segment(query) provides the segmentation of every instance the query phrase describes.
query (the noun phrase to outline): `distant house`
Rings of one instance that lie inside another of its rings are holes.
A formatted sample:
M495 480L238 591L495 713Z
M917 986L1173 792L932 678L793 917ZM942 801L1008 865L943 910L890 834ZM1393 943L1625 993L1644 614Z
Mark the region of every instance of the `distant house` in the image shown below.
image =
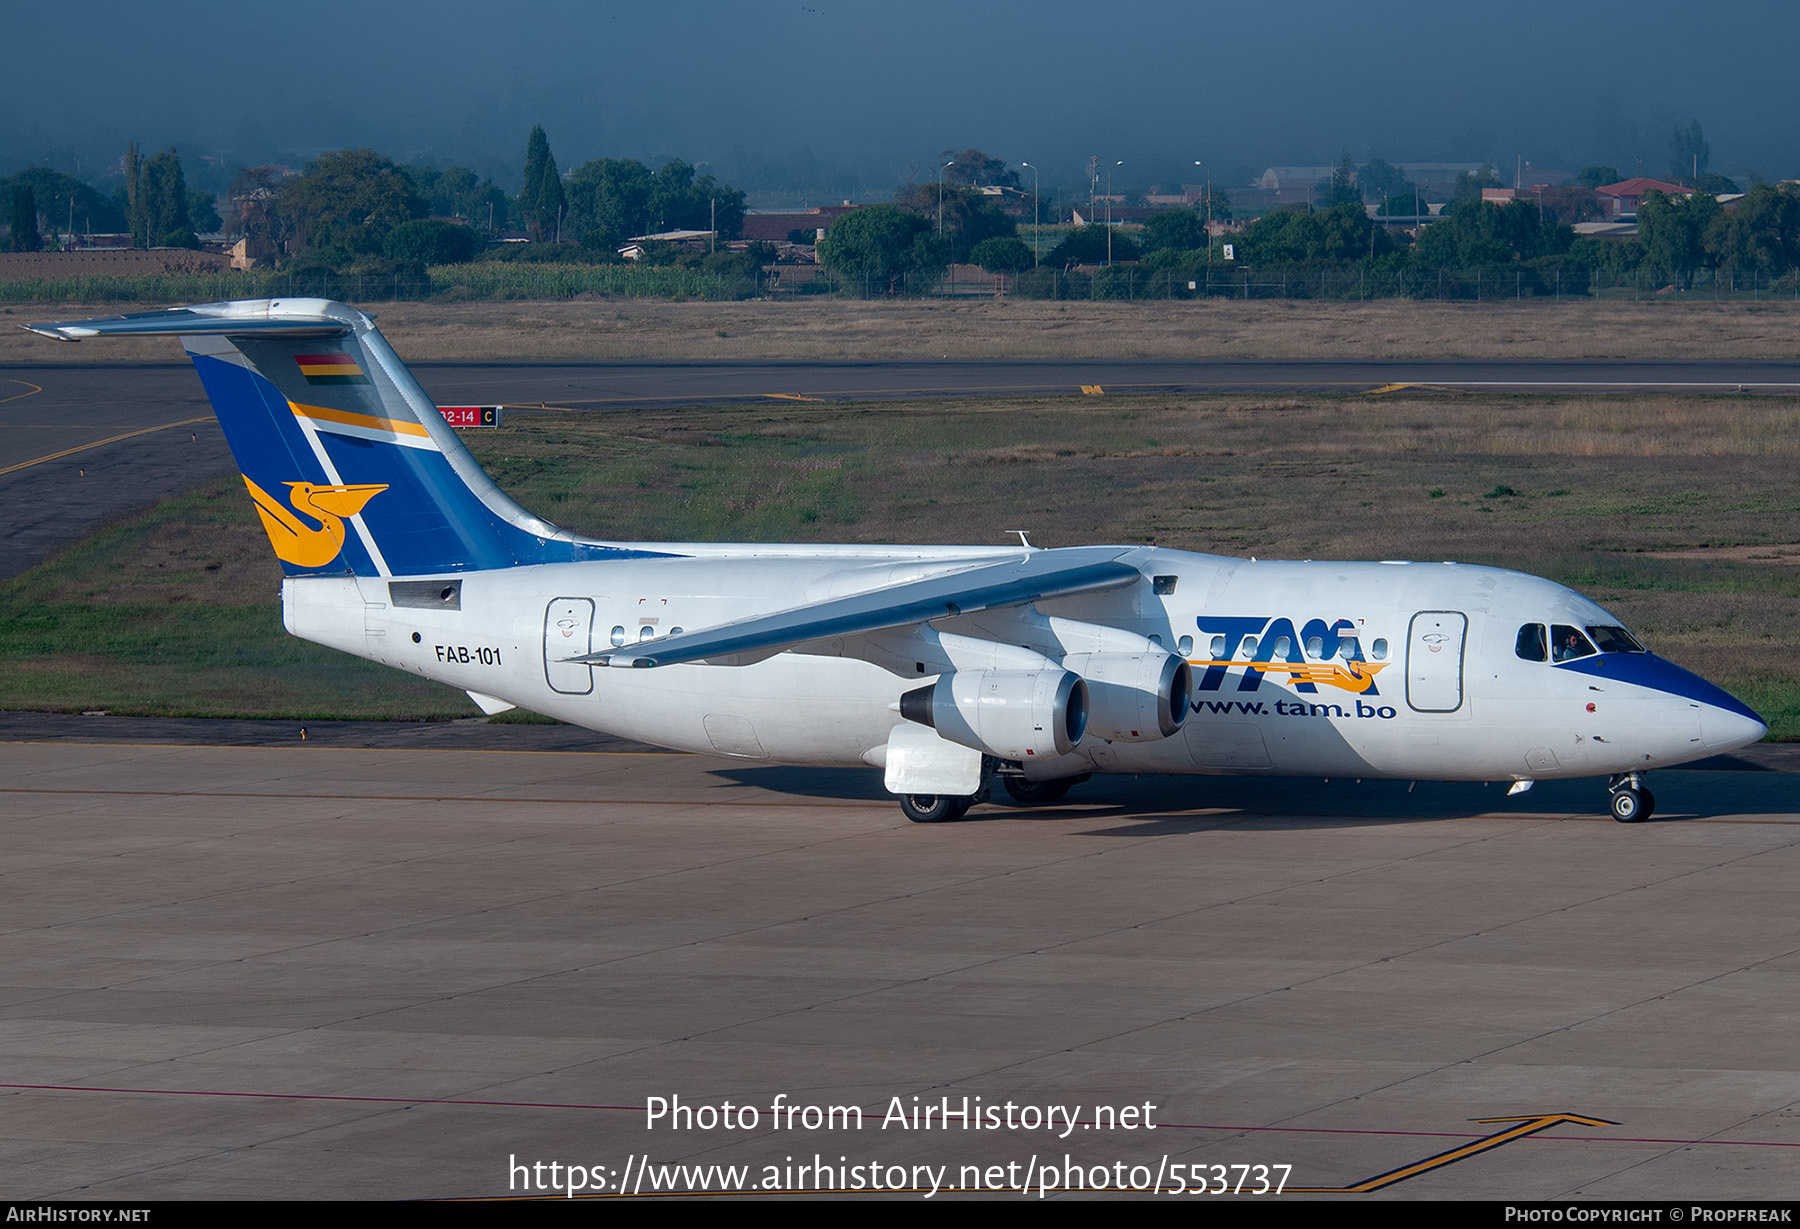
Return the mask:
M835 220L858 207L846 202L839 206L822 206L799 212L750 212L745 214L741 233L742 239L778 243L789 242L794 231L808 232L805 239L792 241L812 243L824 234Z
M1671 196L1689 196L1691 191L1682 185L1645 177L1635 177L1618 183L1600 187L1594 190L1613 220L1634 218L1643 198L1648 192L1655 191Z

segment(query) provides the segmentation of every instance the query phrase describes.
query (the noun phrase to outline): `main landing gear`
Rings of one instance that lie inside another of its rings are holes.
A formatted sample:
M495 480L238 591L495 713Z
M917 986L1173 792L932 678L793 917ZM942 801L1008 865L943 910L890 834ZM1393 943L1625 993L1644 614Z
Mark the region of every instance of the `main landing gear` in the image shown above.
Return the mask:
M1654 814L1656 802L1653 793L1643 786L1640 773L1615 775L1610 781L1608 787L1611 792L1610 809L1615 820L1624 823L1641 822L1649 819Z
M900 794L900 801L903 812L912 822L925 823L948 822L960 819L977 800L979 796L920 795Z
M970 796L904 794L899 796L903 813L912 821L922 823L951 822L962 818L973 805L988 800L989 788L985 785L978 794ZM1020 775L1007 775L1000 778L1011 800L1020 805L1046 805L1059 800L1073 787L1089 779L1087 774L1080 776L1033 782Z
M1021 775L1003 777L1004 788L1014 802L1023 805L1043 805L1055 802L1064 797L1072 787L1088 780L1087 775L1050 780L1032 781Z

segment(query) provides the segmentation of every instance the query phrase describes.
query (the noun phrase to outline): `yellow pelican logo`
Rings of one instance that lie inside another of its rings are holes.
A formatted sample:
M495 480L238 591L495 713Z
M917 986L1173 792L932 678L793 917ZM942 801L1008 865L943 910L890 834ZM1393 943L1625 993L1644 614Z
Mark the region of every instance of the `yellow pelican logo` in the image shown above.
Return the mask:
M320 522L319 528L311 527L245 475L243 477L276 554L282 561L301 567L320 567L337 557L347 539L343 518L356 515L374 496L389 488L384 484L320 486L305 482L285 483L290 489L289 502L294 510Z

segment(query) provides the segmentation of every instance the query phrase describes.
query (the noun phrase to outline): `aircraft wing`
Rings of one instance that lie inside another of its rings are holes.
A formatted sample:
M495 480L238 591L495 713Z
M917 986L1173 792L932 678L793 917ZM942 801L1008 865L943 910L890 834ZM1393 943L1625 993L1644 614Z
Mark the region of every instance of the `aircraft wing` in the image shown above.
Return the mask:
M1118 561L1130 548L1086 547L1033 551L1000 561L704 629L626 645L570 660L617 667L647 668L782 648L812 640L903 627L935 619L1024 604L1035 600L1111 590L1141 581L1138 568Z

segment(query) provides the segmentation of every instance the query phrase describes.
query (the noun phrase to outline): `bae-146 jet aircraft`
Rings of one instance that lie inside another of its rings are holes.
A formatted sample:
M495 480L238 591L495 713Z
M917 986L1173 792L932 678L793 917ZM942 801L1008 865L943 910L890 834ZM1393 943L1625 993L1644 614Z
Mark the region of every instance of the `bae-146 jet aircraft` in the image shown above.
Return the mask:
M1607 610L1568 588L1518 572L1442 563L1255 561L1139 546L858 546L627 542L582 538L530 514L493 484L363 312L321 299L225 302L107 319L27 326L51 338L178 335L196 366L284 573L284 623L292 634L463 689L489 714L520 706L584 727L687 751L787 764L873 767L914 821L955 820L998 783L1018 802L1049 803L1094 773L1229 774L1514 782L1605 775L1617 820L1644 820L1655 809L1645 772L1741 747L1767 732L1757 714L1721 689L1647 651Z

